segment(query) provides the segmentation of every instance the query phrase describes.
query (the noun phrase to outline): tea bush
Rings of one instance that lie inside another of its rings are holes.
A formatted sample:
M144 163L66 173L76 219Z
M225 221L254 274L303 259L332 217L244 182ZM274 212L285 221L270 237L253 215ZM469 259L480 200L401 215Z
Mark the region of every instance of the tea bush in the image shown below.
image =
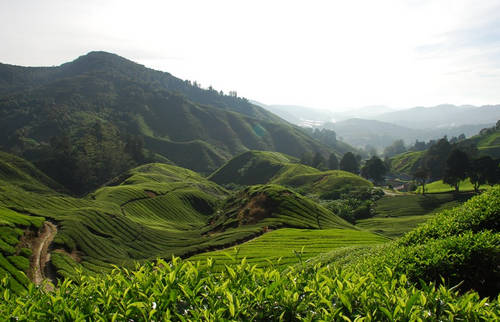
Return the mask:
M396 276L392 269L385 269L383 274L347 272L332 266L317 265L309 269L291 269L283 273L274 269L263 270L249 264L243 259L239 265L226 266L224 271L215 274L211 269L213 261L208 259L206 265L196 264L175 258L169 263L159 259L156 264L146 264L133 270L115 269L110 274L94 276L81 275L77 281L65 280L52 292L48 293L30 285L26 296L15 296L5 287L7 280L3 278L1 294L4 301L0 302L0 316L17 320L74 320L119 321L158 320L195 321L246 320L267 321L290 320L326 320L330 321L347 320L381 321L404 320L413 321L436 320L497 320L500 315L499 298L482 299L474 291L462 294L453 289L428 283L418 287L409 283L405 275Z

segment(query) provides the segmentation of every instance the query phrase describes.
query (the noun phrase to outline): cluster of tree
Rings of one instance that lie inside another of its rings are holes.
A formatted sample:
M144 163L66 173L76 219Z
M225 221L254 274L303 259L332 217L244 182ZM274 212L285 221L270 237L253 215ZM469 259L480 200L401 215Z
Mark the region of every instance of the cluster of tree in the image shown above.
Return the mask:
M436 144L439 140L430 140L426 143L425 141L420 141L417 139L413 145L409 147L407 151L413 151L411 152L420 151L424 151L428 149L432 146ZM455 144L463 141L467 138L466 137L463 133L458 136L454 136L450 139L447 141L451 144ZM446 136L443 138L447 138Z
M336 170L338 169L356 174L360 174L364 177L372 180L376 183L380 183L383 179L387 171L387 168L383 161L377 156L373 156L365 162L360 172L360 167L361 157L351 152L345 153L341 159L340 162L334 153L330 154L328 160L324 160L326 159L318 152L313 155L309 153L303 154L301 159L301 163L323 170L327 169L332 170Z
M370 159L366 160L365 164L361 169L361 175L366 178L372 180L375 184L383 182L384 177L388 170L384 162L380 158L376 156L372 156Z
M424 151L428 149L434 145L438 143L439 140L430 140L426 143L425 141L420 141L417 139L413 145L407 148L404 143L404 141L400 139L395 141L389 146L384 149L384 156L389 158L394 156L398 154L404 153L410 151L414 152L419 151ZM448 140L446 136L444 138L451 144L455 144L460 142L466 139L465 134L460 134L459 136L455 136Z
M339 168L338 160L335 154L331 153L327 161L323 156L319 151L314 154L306 152L301 155L300 163L316 168L320 170L335 170Z
M459 192L459 183L468 177L474 187L474 191L478 192L480 185L487 184L493 185L500 182L500 174L499 161L487 156L476 158L474 157L475 153L471 153L471 151L464 151L457 148L453 148L445 139L441 139L435 146L431 147L428 152L419 168L414 173L414 177L418 184L422 186L422 192L425 193L425 185L428 180L435 180L439 178L454 188L456 192Z

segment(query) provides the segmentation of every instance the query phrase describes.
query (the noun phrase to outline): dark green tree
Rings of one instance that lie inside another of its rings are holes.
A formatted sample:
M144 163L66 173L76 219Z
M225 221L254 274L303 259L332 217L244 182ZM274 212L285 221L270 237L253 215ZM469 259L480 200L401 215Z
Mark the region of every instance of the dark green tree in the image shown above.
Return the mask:
M446 137L444 137L430 147L424 155L422 163L425 168L429 170L430 180L438 180L443 178L445 170L446 165L446 161L451 151L452 147L449 143Z
M331 170L335 170L339 169L339 162L335 154L333 153L331 153L329 157L328 164L328 168Z
M430 176L430 171L426 168L424 167L420 167L416 169L416 170L413 174L413 176L418 185L422 186L422 194L425 195L425 185Z
M313 157L312 153L308 152L303 152L305 153L302 153L300 161L301 164L312 166L313 162Z
M361 175L366 178L373 180L376 184L382 182L387 171L387 169L384 163L380 158L376 156L372 156L369 160L367 160L361 170Z
M320 152L316 152L314 155L312 162L312 166L319 169L325 166L325 160L323 156Z
M359 165L358 160L357 160L355 155L351 152L347 152L342 158L339 165L340 169L346 171L356 174L360 173L359 172Z
M455 192L459 192L459 183L467 178L467 174L469 173L469 159L466 153L458 149L454 149L450 154L446 161L445 173L443 177L443 182L446 183L455 188Z
M472 160L469 170L469 176L470 180L474 187L476 194L479 190L480 186L487 183L491 185L497 184L499 180L498 175L498 160L494 160L488 156L487 156Z
M384 155L390 157L406 152L407 150L404 144L404 141L400 139L393 142L392 145L389 146L384 149Z

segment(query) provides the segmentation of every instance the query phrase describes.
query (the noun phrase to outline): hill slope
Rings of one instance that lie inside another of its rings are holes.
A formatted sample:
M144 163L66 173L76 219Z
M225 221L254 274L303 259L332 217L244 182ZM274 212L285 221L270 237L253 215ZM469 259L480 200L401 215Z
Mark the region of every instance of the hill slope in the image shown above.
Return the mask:
M346 186L355 187L371 187L372 185L369 181L351 173L340 170L322 171L315 168L298 163L298 159L282 154L263 151L247 151L229 161L209 176L209 179L219 184L235 183L241 185L264 184L275 184L292 187L302 192L317 194L321 195Z
M178 165L202 172L211 172L235 155L249 149L270 150L299 156L306 152L320 152L325 155L333 150L318 142L301 129L284 121L260 107L250 104L246 99L225 95L214 90L206 90L176 78L169 74L151 70L116 55L100 52L93 52L58 67L38 68L0 65L0 147L20 155L34 162L50 173L57 173L51 166L54 160L68 160L65 166L78 175L79 181L67 185L74 187L86 186L87 191L134 165L143 163L144 159L170 161ZM92 177L99 178L98 182L82 182ZM104 179L100 178L105 174L110 174Z
M223 188L190 170L166 164L147 164L130 170L103 187L83 198L76 198L60 193L49 187L54 183L25 160L6 154L0 154L0 275L14 275L13 289L21 292L28 282L28 278L39 271L38 282L45 277L74 276L76 266L90 274L109 270L112 264L129 267L138 262L160 257L169 259L172 255L189 256L203 251L224 248L243 242L260 235L272 228L293 227L301 229L354 228L350 224L314 202L287 189L279 186L253 186L233 197ZM5 164L10 164L11 170L4 172Z
M467 146L472 145L477 147L480 156L489 156L493 158L500 158L500 126L498 125L490 128L485 128L480 131L478 135L472 137L460 143L459 146Z

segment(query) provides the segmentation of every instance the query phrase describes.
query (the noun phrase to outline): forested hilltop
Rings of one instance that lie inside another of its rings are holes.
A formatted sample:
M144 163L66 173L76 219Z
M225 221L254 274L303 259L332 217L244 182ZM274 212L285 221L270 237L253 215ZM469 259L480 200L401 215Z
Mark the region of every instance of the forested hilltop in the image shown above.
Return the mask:
M175 164L208 174L238 153L251 149L278 151L298 157L305 153L313 154L318 152L326 156L333 152L338 154L335 143L328 146L318 141L297 126L292 125L232 92L228 95L211 88L203 89L195 82L181 80L168 73L152 70L116 55L104 52L92 52L73 61L57 67L24 67L0 64L0 148L28 159L73 192L80 193L89 191L122 172L142 163L156 161ZM343 153L351 148L346 145L339 145Z

